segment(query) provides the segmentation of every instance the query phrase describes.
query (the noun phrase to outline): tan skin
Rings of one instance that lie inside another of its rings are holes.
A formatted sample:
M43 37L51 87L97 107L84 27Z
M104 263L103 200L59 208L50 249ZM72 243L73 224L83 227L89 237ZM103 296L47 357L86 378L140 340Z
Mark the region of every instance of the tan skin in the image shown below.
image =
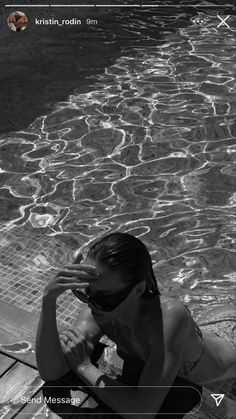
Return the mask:
M93 315L93 310L87 307L77 321L75 327L60 334L61 345L64 356L68 365L68 369L64 373L71 369L89 386L97 386L94 391L100 399L116 412L124 411L123 417L129 417L125 412L143 412L158 412L168 392L168 386L172 385L178 371L180 359L191 361L197 359L201 351L199 339L194 330L192 320L186 309L181 302L173 300L165 302L162 296L159 304L155 301L155 314L149 336L150 352L145 360L141 346L138 350L138 356L146 362L140 377L137 388L122 389L122 385L111 394L110 388L117 383L97 370L91 363L90 358L93 350L93 346L102 336L101 330ZM47 285L44 297L51 300L67 289L79 288L81 283L90 287L92 295L104 293L110 302L115 302L115 294L127 288L127 284L119 272L115 272L91 259L86 259L83 264L71 265L65 268L58 278ZM210 336L208 331L204 336L207 349L196 369L194 378L189 380L198 383L223 374L228 368L218 351L228 351L228 364L232 364L233 357L227 342L223 345L222 339L218 340ZM146 286L145 280L135 286L133 290L133 299L132 307L128 306L119 316L135 331L138 324L140 333L150 325L147 315L151 308L150 303L141 298ZM127 347L127 353L133 354L137 349L136 342L132 339ZM145 386L153 386L152 390L145 391ZM136 413L136 419L140 418ZM150 418L154 417L151 413Z

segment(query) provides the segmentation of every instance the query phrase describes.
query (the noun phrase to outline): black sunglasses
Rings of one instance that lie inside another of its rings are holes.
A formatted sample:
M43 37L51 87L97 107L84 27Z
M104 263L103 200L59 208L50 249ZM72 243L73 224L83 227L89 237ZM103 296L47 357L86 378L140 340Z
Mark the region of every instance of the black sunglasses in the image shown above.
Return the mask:
M136 284L132 284L132 285L116 295L121 296L123 297L119 300L119 301L115 306L111 307L111 306L112 305L105 301L101 303L100 301L99 303L91 296L90 296L84 292L83 292L78 289L72 290L73 294L80 300L85 303L89 303L90 302L98 309L106 312L111 311L117 307L129 294L133 288Z
M97 305L96 301L93 300L89 295L84 292L83 292L78 289L74 289L76 290L72 290L73 294L80 300L85 303L92 302L95 307L101 309L99 305Z

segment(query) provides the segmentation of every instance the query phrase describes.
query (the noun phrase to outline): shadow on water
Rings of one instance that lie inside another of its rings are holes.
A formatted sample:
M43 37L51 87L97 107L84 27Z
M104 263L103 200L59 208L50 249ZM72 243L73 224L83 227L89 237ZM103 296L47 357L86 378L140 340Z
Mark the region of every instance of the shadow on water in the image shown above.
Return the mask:
M123 46L132 46L157 45L163 37L163 21L168 23L168 33L174 32L177 28L187 26L192 15L197 13L196 9L188 7L184 9L184 13L177 15L175 7L139 10L133 8L86 9L72 9L21 8L22 11L26 12L29 19L29 25L26 30L18 33L10 31L6 22L6 18L15 8L4 9L1 5L0 26L0 60L1 70L0 81L1 85L0 124L0 134L22 129L28 126L35 118L44 113L48 113L51 104L63 100L77 88L77 92L85 93L90 90L96 80L96 76L101 73L119 57ZM71 19L76 18L81 20L82 25L61 26L36 24L34 19ZM85 22L87 17L98 20L98 25L89 25ZM22 4L29 4L33 1L27 0ZM161 4L157 0L151 4ZM41 4L48 3L43 0ZM120 1L120 5L126 2ZM168 1L162 4L172 3ZM8 0L7 4L12 4Z

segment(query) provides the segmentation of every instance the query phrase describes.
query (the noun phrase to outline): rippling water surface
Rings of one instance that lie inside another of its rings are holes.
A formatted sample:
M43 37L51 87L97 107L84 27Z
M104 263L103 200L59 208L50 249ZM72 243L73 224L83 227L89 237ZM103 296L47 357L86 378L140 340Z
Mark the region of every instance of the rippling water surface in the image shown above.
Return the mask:
M220 20L214 11L191 14L188 24L177 25L185 15L181 11L169 16L164 10L147 25L148 17L136 17L131 24L128 20L121 22L123 30L142 35L142 42L129 40L114 65L106 68L103 74L90 76L93 82L84 94L79 86L64 102L56 103L49 114L40 116L29 126L18 132L12 132L1 137L1 171L0 175L2 269L7 286L2 286L2 298L31 311L38 311L40 296L34 294L34 301L14 299L17 287L15 278L20 276L26 293L30 282L40 291L52 268L61 266L73 258L75 250L86 250L93 241L113 231L129 232L142 240L147 246L152 255L156 276L162 292L167 292L187 302L195 313L208 304L234 302L235 278L235 217L235 122L235 37L236 19L232 15L227 21L230 28L224 25L218 27ZM158 24L161 36L158 41L150 35ZM73 305L69 297L63 308L68 308L68 301Z

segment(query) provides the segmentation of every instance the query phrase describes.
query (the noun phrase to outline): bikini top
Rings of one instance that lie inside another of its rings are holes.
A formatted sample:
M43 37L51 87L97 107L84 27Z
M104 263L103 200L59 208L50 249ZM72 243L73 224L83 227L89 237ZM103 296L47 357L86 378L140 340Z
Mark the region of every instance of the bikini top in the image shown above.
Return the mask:
M138 334L133 331L132 328L118 320L115 320L109 323L101 325L100 326L106 336L117 344L117 354L122 358L130 356L140 359L139 351L141 346L146 358L149 354L148 337L149 329L147 328L147 333ZM204 351L204 343L202 334L201 330L193 318L191 313L188 307L184 304L183 304L186 308L190 314L193 321L196 332L201 340L202 344L202 348L201 353L199 357L196 361L189 361L181 360L180 363L179 369L177 373L178 376L187 378L192 371L196 367L200 360ZM152 310L150 310L150 321L152 316ZM168 300L166 298L163 302Z

